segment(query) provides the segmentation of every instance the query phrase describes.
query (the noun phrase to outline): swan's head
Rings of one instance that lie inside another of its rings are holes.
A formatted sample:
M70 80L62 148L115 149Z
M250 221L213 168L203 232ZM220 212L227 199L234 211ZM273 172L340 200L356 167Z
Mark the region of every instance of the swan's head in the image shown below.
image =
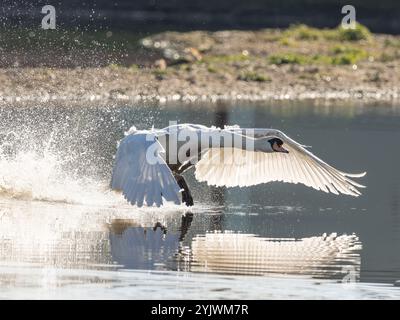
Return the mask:
M274 152L289 153L289 151L282 147L283 143L284 142L280 139L278 138L274 138L267 141L270 143L271 147Z

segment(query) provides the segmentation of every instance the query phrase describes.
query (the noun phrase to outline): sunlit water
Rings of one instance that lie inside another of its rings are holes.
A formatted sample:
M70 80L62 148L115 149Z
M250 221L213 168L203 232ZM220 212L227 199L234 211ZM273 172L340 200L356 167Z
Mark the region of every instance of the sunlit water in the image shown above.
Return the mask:
M213 107L200 105L101 107L66 108L60 107L0 108L0 298L244 298L400 298L400 288L394 285L400 278L400 176L397 166L400 162L400 110L392 107L312 106L304 102L274 105L219 104ZM174 121L211 125L224 122L245 127L273 127L283 130L300 142L313 146L312 151L338 168L348 172L368 171L367 175L362 181L367 187L360 198L330 195L298 185L273 183L240 189L212 188L195 181L192 170L187 176L195 201L194 208L170 205L160 208L136 208L127 204L121 196L108 188L113 158L118 141L132 124L140 128L163 127Z

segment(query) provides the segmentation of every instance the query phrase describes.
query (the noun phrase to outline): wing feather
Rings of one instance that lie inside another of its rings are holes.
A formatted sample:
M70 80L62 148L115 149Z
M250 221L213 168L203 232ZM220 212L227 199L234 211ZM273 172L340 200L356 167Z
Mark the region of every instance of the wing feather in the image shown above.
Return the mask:
M148 132L139 132L127 136L122 140L118 148L115 160L111 182L111 188L115 190L121 190L126 200L133 205L141 206L145 203L150 206L154 204L161 206L164 200L180 204L180 199L179 195L180 189L171 171L159 153L163 151L161 145L156 138L156 136ZM155 147L155 161L149 162L146 157L146 153L150 147Z
M296 184L300 183L312 188L329 193L339 194L340 193L354 196L358 196L362 193L356 188L363 188L365 187L349 178L356 178L363 177L366 173L356 174L351 174L340 171L329 165L283 133L274 129L271 133L273 136L264 137L265 140L277 137L284 141L284 145L289 152L288 154L274 152L270 153L266 152L241 150L230 148L210 148L196 165L195 177L200 181L205 181L211 185L232 187L237 186L241 187L255 185L261 183L267 183L273 181L279 181ZM238 154L238 150L244 154L244 161L239 163L233 159ZM216 161L216 157L220 157L220 161Z

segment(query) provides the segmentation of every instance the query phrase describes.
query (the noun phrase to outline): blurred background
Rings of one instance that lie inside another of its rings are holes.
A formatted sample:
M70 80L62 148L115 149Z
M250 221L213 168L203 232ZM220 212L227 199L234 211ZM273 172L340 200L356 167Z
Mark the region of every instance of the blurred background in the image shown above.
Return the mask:
M219 1L205 0L149 0L111 0L60 0L56 1L48 0L3 0L1 6L3 23L37 26L37 17L42 16L40 12L41 7L47 4L56 6L58 23L64 26L76 26L77 23L93 27L130 29L134 26L138 26L152 28L157 26L172 29L206 29L235 28L286 27L294 23L303 23L317 27L334 27L338 25L338 17L344 5L350 4L356 7L359 21L375 32L398 33L400 29L399 15L400 11L400 5L399 1L385 0L380 1L366 0L341 1L333 0L223 0Z

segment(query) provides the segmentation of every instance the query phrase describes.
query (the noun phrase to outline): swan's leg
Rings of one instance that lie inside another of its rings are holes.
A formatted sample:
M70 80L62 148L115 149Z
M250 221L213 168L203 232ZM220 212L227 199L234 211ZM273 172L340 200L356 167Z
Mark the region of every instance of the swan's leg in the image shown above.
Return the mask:
M192 196L187 184L185 180L182 175L176 174L175 173L175 178L179 186L179 187L183 189L182 194L182 202L183 202L188 206L193 206L194 204Z
M183 241L184 240L187 233L190 228L193 218L193 213L189 212L186 212L182 217L180 232L179 241Z

